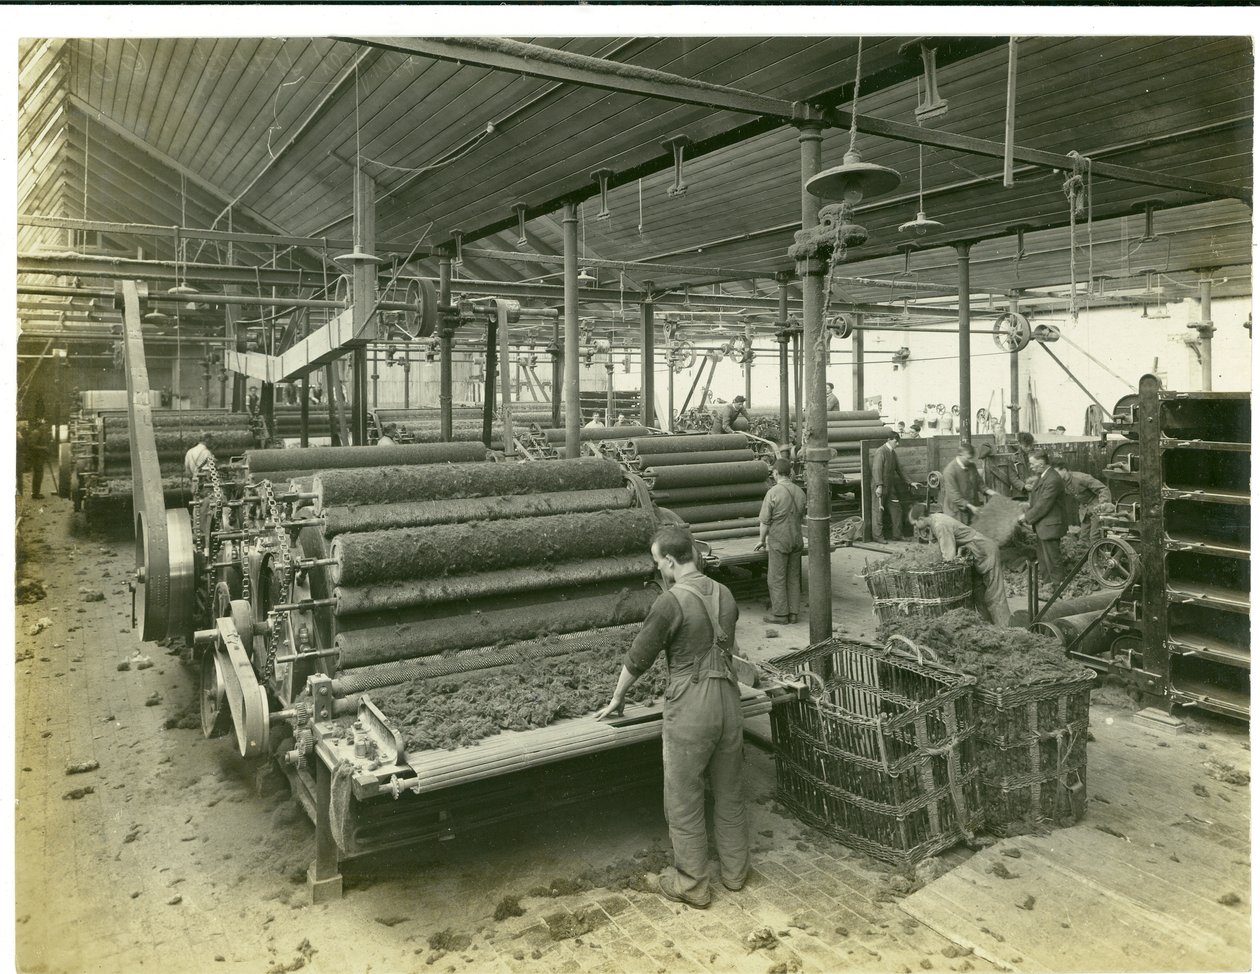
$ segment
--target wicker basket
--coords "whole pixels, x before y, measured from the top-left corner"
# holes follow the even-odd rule
[[[1077,822],[1085,813],[1088,728],[1091,686],[1095,678],[1093,671],[1082,668],[1078,675],[1011,688],[977,687],[976,703],[979,726],[977,734],[978,759],[981,767],[980,790],[983,816],[975,822],[998,834],[1013,828],[1052,827]]]
[[[779,801],[804,821],[849,846],[896,865],[910,865],[957,843],[967,835],[978,803],[978,772],[973,753],[972,680],[927,662],[909,640],[894,638],[916,650],[913,656],[898,650],[894,641],[885,647],[835,639],[770,661],[788,682],[806,680],[806,696],[771,710]]]
[[[974,605],[973,567],[965,561],[952,561],[929,567],[908,570],[875,567],[862,573],[873,600],[875,613],[881,624],[895,619],[897,615],[910,615],[930,617],[940,616],[951,610]]]

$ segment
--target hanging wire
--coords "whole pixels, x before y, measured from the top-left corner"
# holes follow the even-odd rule
[[[638,178],[638,198],[639,216],[637,228],[639,236],[642,236],[644,227],[643,224],[643,193],[642,178]]]
[[[855,148],[857,137],[858,102],[860,86],[863,38],[859,35],[857,49],[854,87],[851,112],[851,120],[848,151],[852,152]]]

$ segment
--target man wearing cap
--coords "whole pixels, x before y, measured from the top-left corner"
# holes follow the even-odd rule
[[[192,493],[196,493],[201,476],[206,469],[215,462],[215,458],[211,447],[213,435],[208,432],[201,432],[197,441],[186,453],[184,461],[185,472],[191,483]]]
[[[827,392],[826,403],[826,412],[835,412],[840,410],[840,404],[838,398],[834,392],[834,384],[829,382],[826,385]]]
[[[714,410],[711,434],[720,434],[737,432],[732,428],[732,423],[741,415],[746,419],[748,419],[744,395],[737,395],[731,403],[725,404]]]
[[[969,442],[960,442],[957,457],[942,470],[942,512],[965,525],[969,525],[974,515],[978,513],[982,495],[993,496],[996,492],[982,486],[975,462],[975,450]]]
[[[759,517],[760,537],[756,550],[766,549],[768,553],[767,580],[771,605],[771,615],[762,617],[764,622],[777,624],[796,623],[799,614],[801,590],[801,554],[803,550],[802,522],[807,508],[806,493],[790,480],[791,462],[779,457],[772,466],[774,484],[764,497]]]
[[[1103,483],[1084,471],[1070,471],[1063,456],[1055,456],[1050,463],[1063,481],[1065,493],[1078,504],[1082,536],[1091,542],[1100,539],[1102,535],[1101,515],[1115,512],[1115,508],[1109,488]]]
[[[875,542],[884,542],[883,513],[888,510],[892,526],[892,541],[902,541],[903,520],[911,499],[910,486],[895,452],[901,437],[894,431],[890,430],[885,444],[870,455],[872,491],[874,500],[874,509],[872,513],[872,531]]]

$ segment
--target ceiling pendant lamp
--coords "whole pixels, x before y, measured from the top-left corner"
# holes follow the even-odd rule
[[[918,209],[915,219],[901,224],[898,229],[900,233],[909,230],[920,236],[925,235],[927,232],[943,228],[943,224],[926,216],[923,200],[923,146],[919,145],[919,199]]]

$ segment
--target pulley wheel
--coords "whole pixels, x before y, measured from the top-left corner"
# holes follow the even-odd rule
[[[839,314],[828,327],[830,334],[837,339],[846,339],[852,336],[853,330],[853,322],[847,315]]]
[[[1008,312],[1001,315],[994,321],[993,330],[993,336],[995,344],[999,349],[1009,352],[1016,352],[1024,350],[1032,339],[1032,329],[1026,317],[1018,312]]]
[[[1118,399],[1112,411],[1112,415],[1114,423],[1136,424],[1139,399],[1138,394],[1128,394]]]
[[[939,471],[930,471],[927,476],[926,481],[928,487],[932,489],[938,489],[942,483],[942,477]]]
[[[218,653],[210,650],[202,654],[199,667],[199,694],[201,727],[206,738],[220,737],[228,733],[232,726],[231,714],[228,706]]]
[[[1135,578],[1139,569],[1139,559],[1137,553],[1127,542],[1120,538],[1104,538],[1094,543],[1087,556],[1087,569],[1091,577],[1103,587],[1115,589],[1122,589],[1128,586]]]
[[[154,641],[173,636],[184,636],[192,631],[195,608],[195,561],[190,517],[186,509],[163,510],[166,529],[166,551],[161,551],[150,529],[148,515],[142,511],[136,517],[136,573],[133,580],[133,600],[132,623],[145,641]]]

